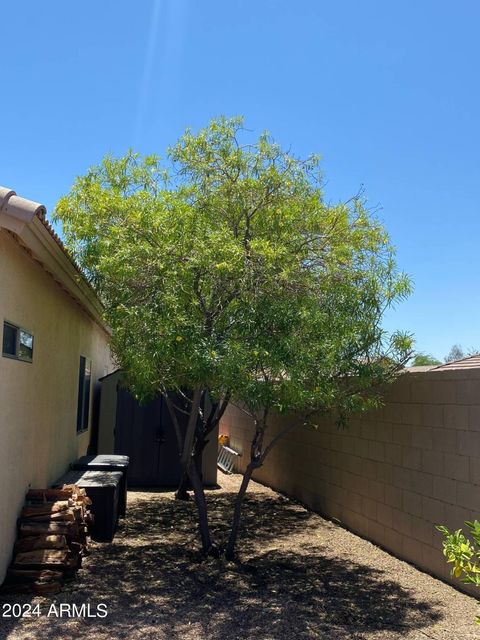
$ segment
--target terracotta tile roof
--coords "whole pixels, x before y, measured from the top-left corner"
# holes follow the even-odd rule
[[[46,215],[46,211],[38,213],[36,217],[40,220],[51,236],[56,243],[78,272],[86,282],[90,286],[91,286],[81,269],[64,245],[61,239],[54,229],[50,222],[48,221]]]
[[[52,238],[82,277],[86,277],[78,265],[66,249],[61,239],[55,231],[46,216],[46,209],[44,205],[22,197],[18,196],[15,191],[4,186],[0,186],[0,227],[4,226],[7,229],[16,233],[20,233],[25,224],[31,224],[35,218],[40,220]]]
[[[47,219],[45,211],[37,213],[36,216],[41,222],[52,238],[78,273],[84,283],[95,296],[103,309],[103,304],[100,300],[97,292],[86,276],[84,272],[69,252],[56,232],[51,224]]]
[[[433,368],[432,370],[437,371],[468,369],[473,369],[480,368],[480,354],[477,354],[455,361],[443,364]]]

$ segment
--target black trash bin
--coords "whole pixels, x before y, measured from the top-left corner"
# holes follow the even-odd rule
[[[127,495],[127,478],[129,461],[129,457],[124,455],[104,454],[92,456],[83,456],[69,466],[72,470],[113,471],[122,473],[122,479],[120,487],[119,504],[118,512],[120,517],[124,517],[126,513]]]
[[[122,472],[71,470],[58,479],[53,486],[60,487],[65,484],[74,484],[81,488],[85,489],[87,496],[93,501],[90,507],[94,521],[90,528],[90,534],[93,540],[104,542],[112,542],[117,527],[120,487],[122,479]]]

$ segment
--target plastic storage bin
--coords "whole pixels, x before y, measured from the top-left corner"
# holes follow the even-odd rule
[[[90,508],[94,518],[94,522],[90,528],[90,535],[94,541],[112,542],[117,526],[120,488],[122,477],[122,472],[71,470],[57,480],[53,487],[60,487],[65,484],[73,484],[85,489],[87,495],[92,501]]]
[[[120,486],[119,505],[119,517],[123,517],[126,513],[127,495],[127,489],[128,485],[127,481],[129,457],[124,455],[104,454],[93,456],[83,456],[69,466],[72,470],[77,470],[108,471],[122,472],[122,478]]]

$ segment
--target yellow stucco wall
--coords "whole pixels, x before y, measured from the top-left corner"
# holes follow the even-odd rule
[[[7,320],[32,332],[34,336],[33,363],[28,363],[0,356],[0,584],[10,560],[15,536],[16,520],[28,487],[46,487],[58,478],[73,460],[87,451],[91,429],[77,436],[76,427],[79,359],[81,354],[92,360],[92,378],[91,401],[96,380],[112,370],[107,334],[83,310],[5,231],[0,230],[0,335],[3,335],[3,321]]]

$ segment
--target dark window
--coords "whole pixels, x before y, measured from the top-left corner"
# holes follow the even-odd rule
[[[28,362],[32,362],[33,356],[33,335],[24,329],[21,328],[8,322],[4,322],[3,331],[2,352],[3,356],[9,357]]]
[[[16,354],[16,350],[18,329],[15,327],[5,322],[4,324],[3,337],[3,355],[9,355],[14,357]]]
[[[78,398],[77,419],[77,433],[87,430],[89,425],[90,392],[91,380],[91,360],[83,356],[80,357],[79,376]]]

